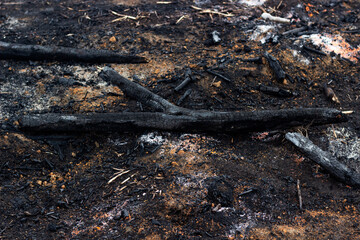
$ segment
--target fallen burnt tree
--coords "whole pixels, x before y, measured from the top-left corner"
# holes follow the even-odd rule
[[[3,59],[31,60],[45,60],[68,61],[72,61],[94,63],[147,63],[146,59],[143,57],[131,55],[122,55],[118,53],[111,51],[106,50],[84,49],[79,49],[66,47],[52,46],[29,45],[10,43],[0,41],[0,58]]]
[[[342,112],[335,109],[321,108],[308,108],[273,110],[268,110],[252,112],[225,112],[203,111],[192,110],[179,107],[171,103],[141,86],[123,77],[111,68],[106,67],[100,74],[102,78],[120,87],[126,95],[137,100],[142,103],[157,110],[163,112],[134,112],[112,113],[94,113],[85,115],[75,114],[70,115],[62,114],[48,114],[26,115],[19,119],[21,129],[26,131],[39,132],[54,132],[119,131],[126,131],[140,129],[154,129],[176,131],[199,132],[199,131],[216,132],[253,131],[257,131],[269,129],[283,129],[295,126],[307,124],[323,124],[346,121],[346,117]]]
[[[154,129],[172,131],[201,132],[224,132],[247,131],[258,131],[272,129],[285,129],[293,126],[297,126],[312,122],[315,124],[322,124],[338,122],[345,120],[340,111],[334,109],[320,108],[307,108],[302,109],[269,110],[252,112],[221,112],[199,111],[193,111],[193,114],[185,115],[175,115],[164,113],[154,112],[133,112],[113,113],[75,114],[40,114],[23,116],[20,120],[20,126],[22,130],[34,132],[82,132],[129,131],[147,129]]]
[[[356,186],[360,186],[360,174],[357,172],[349,168],[340,162],[328,152],[324,151],[314,144],[309,139],[298,133],[287,133],[284,137],[291,142],[303,152],[312,160],[321,166],[325,169],[332,175],[347,184]]]

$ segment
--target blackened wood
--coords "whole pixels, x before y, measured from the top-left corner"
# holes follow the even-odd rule
[[[180,96],[182,97],[177,101],[177,105],[181,105],[184,100],[191,94],[192,90],[190,89],[189,89],[182,95],[184,96]]]
[[[308,29],[308,26],[304,26],[302,27],[293,29],[282,33],[283,37],[284,36],[297,33],[300,32],[302,32]]]
[[[120,75],[116,71],[109,67],[105,67],[99,75],[102,78],[106,81],[108,81],[115,85],[119,86],[124,93],[129,97],[135,99],[143,104],[153,108],[158,111],[174,114],[177,114],[185,110],[169,102],[163,98],[158,95],[151,92],[147,89],[138,84],[131,81]]]
[[[274,87],[261,85],[258,87],[259,91],[260,91],[267,94],[276,96],[281,97],[291,97],[295,95],[289,90],[277,87]]]
[[[312,52],[320,55],[327,56],[327,54],[323,52],[309,47],[305,45],[304,44],[303,49],[304,49],[310,52]]]
[[[284,137],[291,142],[303,152],[312,160],[321,166],[325,169],[332,175],[347,184],[351,185],[360,186],[360,174],[356,172],[349,168],[345,165],[340,162],[328,152],[324,151],[317,146],[310,140],[302,135],[298,133],[287,133]]]
[[[245,59],[241,58],[239,59],[244,62],[248,62],[261,63],[262,62],[262,58],[260,57],[255,57],[253,58],[249,58]]]
[[[285,78],[285,72],[282,68],[279,62],[275,57],[271,55],[267,52],[265,52],[264,55],[268,62],[275,75],[276,79],[280,82],[284,82],[283,81]]]
[[[112,131],[132,131],[146,129],[154,129],[170,131],[197,132],[240,132],[257,131],[277,129],[285,129],[290,127],[308,124],[323,124],[339,122],[346,120],[346,116],[339,111],[334,109],[320,108],[307,108],[302,109],[269,110],[250,112],[231,112],[189,111],[190,115],[174,115],[156,112],[134,112],[112,113],[97,113],[85,115],[47,114],[25,115],[19,119],[20,129],[24,131],[37,132],[91,132],[95,131],[99,132]]]
[[[232,80],[220,74],[209,69],[205,70],[209,73],[214,75],[228,82],[232,82]]]
[[[185,72],[185,78],[183,82],[178,85],[175,89],[176,92],[177,90],[177,92],[181,90],[183,88],[191,81],[192,81],[192,77],[191,75],[192,73],[190,68],[187,68]]]
[[[29,45],[9,43],[0,41],[0,58],[3,59],[31,60],[46,60],[86,62],[91,63],[146,63],[147,61],[144,57],[129,55],[122,55],[118,53],[111,51],[106,50],[84,49],[80,49],[64,47],[54,46]]]

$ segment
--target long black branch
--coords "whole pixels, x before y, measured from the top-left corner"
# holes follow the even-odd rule
[[[203,132],[222,132],[257,131],[275,129],[285,129],[290,127],[302,125],[310,123],[317,124],[323,124],[344,121],[341,114],[338,110],[322,108],[305,108],[302,109],[267,110],[252,112],[224,112],[194,111],[194,115],[174,115],[165,113],[153,112],[134,112],[112,113],[72,114],[45,114],[25,115],[19,120],[21,129],[26,131],[37,132],[85,132],[128,131],[141,130],[146,128],[170,131]]]
[[[132,55],[123,55],[112,51],[106,50],[84,49],[79,49],[66,47],[33,45],[29,45],[10,43],[0,41],[0,58],[3,59],[31,60],[41,60],[72,61],[94,63],[147,63],[146,59],[143,57]]]
[[[321,108],[306,108],[274,110],[269,110],[250,112],[229,112],[201,111],[188,109],[179,107],[169,102],[163,98],[151,92],[145,88],[123,77],[111,68],[106,67],[100,74],[102,78],[120,87],[126,95],[137,100],[144,104],[162,112],[142,112],[138,113],[134,112],[114,113],[96,113],[84,115],[48,114],[23,116],[20,120],[20,128],[24,130],[35,131],[53,131],[57,132],[88,131],[126,131],[147,128],[174,131],[203,132],[225,132],[248,131],[257,131],[269,129],[285,129],[293,126],[306,125],[310,123],[315,125],[347,121],[346,116],[340,111],[335,109]]]

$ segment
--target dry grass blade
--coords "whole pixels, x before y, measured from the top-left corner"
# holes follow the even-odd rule
[[[114,181],[119,177],[131,171],[129,170],[125,170],[127,171],[121,171],[114,174],[114,178],[113,176],[108,182],[108,184],[109,184]]]
[[[121,21],[127,19],[138,20],[139,18],[138,16],[136,17],[128,15],[122,14],[119,13],[114,11],[110,10],[110,14],[111,13],[116,16],[119,16],[119,18],[117,18],[111,21],[112,22],[116,22]]]
[[[233,17],[234,15],[230,13],[225,13],[219,12],[209,9],[202,9],[198,7],[194,6],[190,6],[194,9],[200,11],[199,13],[202,14],[215,14],[220,15],[226,17]]]

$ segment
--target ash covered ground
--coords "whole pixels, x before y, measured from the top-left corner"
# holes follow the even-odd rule
[[[17,130],[19,116],[35,113],[81,113],[134,111],[151,110],[126,97],[119,88],[102,80],[98,75],[105,66],[110,66],[123,75],[176,104],[188,88],[192,93],[179,104],[185,108],[225,111],[246,111],[306,107],[326,107],[355,111],[346,123],[322,126],[304,126],[288,131],[299,131],[354,169],[358,171],[359,151],[359,43],[359,1],[272,1],[187,1],[183,0],[166,2],[133,0],[129,1],[16,1],[3,0],[0,4],[0,21],[1,41],[25,44],[51,45],[82,48],[105,49],[143,56],[150,61],[145,64],[88,64],[73,62],[0,60],[0,180],[0,239],[348,239],[357,239],[359,234],[359,190],[339,182],[301,153],[283,138],[285,131],[276,133],[275,137],[266,138],[268,133],[200,134],[147,131],[136,131],[74,135],[31,134]],[[277,58],[288,75],[283,82],[278,82],[263,55],[265,51]],[[283,88],[295,94],[287,97],[269,95],[259,90],[259,85]],[[174,91],[189,68],[195,73],[193,81],[180,91]],[[291,23],[280,23],[260,18],[263,11],[279,17],[290,19]],[[332,88],[339,99],[338,103],[326,97],[323,90],[324,83]],[[300,183],[304,208],[299,210],[297,179]],[[231,83],[209,73],[205,69],[211,69],[229,78]],[[295,28],[303,28],[301,34],[283,34]],[[253,63],[243,59],[260,58]],[[214,40],[214,30],[219,39],[219,43]]]

